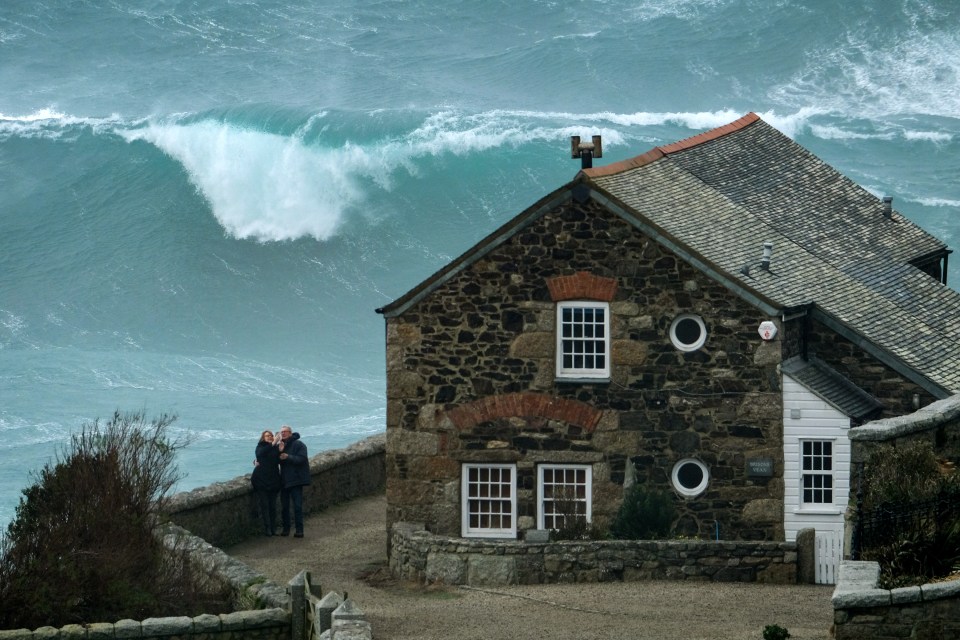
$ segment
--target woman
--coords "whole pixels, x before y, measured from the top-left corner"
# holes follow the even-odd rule
[[[254,470],[251,475],[251,481],[256,495],[260,513],[266,536],[274,536],[276,529],[276,509],[277,499],[281,486],[281,480],[279,466],[279,459],[280,451],[274,444],[275,440],[279,441],[269,429],[262,433],[255,452],[256,457]]]

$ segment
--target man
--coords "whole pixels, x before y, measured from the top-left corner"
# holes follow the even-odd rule
[[[300,439],[299,433],[293,433],[291,427],[283,425],[280,430],[281,441],[278,447],[280,451],[280,470],[282,487],[280,492],[282,517],[282,527],[281,536],[288,536],[291,528],[290,508],[292,503],[293,513],[294,537],[303,538],[303,487],[309,485],[311,480],[307,447]]]

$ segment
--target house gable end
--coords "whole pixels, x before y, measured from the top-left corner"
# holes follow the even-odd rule
[[[570,183],[553,192],[516,216],[408,292],[387,305],[374,310],[388,318],[399,315],[427,296],[439,286],[508,240],[549,211],[571,200],[574,184]]]

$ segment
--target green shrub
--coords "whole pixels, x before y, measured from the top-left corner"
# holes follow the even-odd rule
[[[661,491],[648,489],[642,485],[634,485],[627,492],[610,529],[611,536],[618,539],[661,539],[667,537],[671,529],[675,514],[675,509],[671,495]]]
[[[168,493],[179,478],[174,460],[176,452],[187,443],[168,438],[168,428],[175,418],[164,416],[148,423],[142,413],[117,414],[103,426],[98,421],[85,426],[58,455],[39,472],[35,483],[23,491],[16,513],[0,543],[0,628],[59,626],[72,623],[109,622],[125,618],[139,619],[169,615],[194,615],[227,611],[223,592],[208,594],[191,572],[183,556],[168,552],[152,533]]]
[[[870,455],[865,466],[864,480],[864,508],[872,508],[887,504],[922,501],[935,497],[944,483],[944,475],[941,471],[941,466],[931,444],[927,442],[911,442],[894,446],[887,444],[880,445]]]
[[[960,510],[951,507],[960,501],[960,482],[956,473],[945,470],[929,442],[914,442],[897,445],[879,445],[868,459],[864,472],[864,509],[880,509],[884,512],[909,514],[914,505],[925,503],[938,503],[936,519],[919,514],[914,519],[904,515],[898,528],[891,528],[871,545],[862,550],[861,559],[877,561],[881,570],[881,587],[890,588],[921,584],[933,578],[945,576],[960,568]]]
[[[787,629],[778,625],[774,624],[772,625],[767,625],[763,631],[763,640],[787,640],[791,635]]]
[[[878,562],[881,568],[880,587],[887,589],[923,584],[934,578],[946,576],[960,568],[960,520],[955,519],[950,522],[941,523],[924,529],[899,532],[896,539],[887,544],[864,550],[861,558]]]

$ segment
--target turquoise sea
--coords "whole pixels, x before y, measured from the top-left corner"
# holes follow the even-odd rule
[[[603,165],[723,124],[752,110],[875,194],[894,196],[894,207],[956,249],[960,245],[960,7],[954,0],[469,0],[4,0],[0,5],[0,524],[12,519],[20,491],[82,424],[120,409],[177,414],[176,430],[195,439],[180,457],[183,490],[249,473],[259,430],[289,423],[314,452],[348,444],[385,429],[384,323],[374,310],[404,293],[513,215],[573,177],[580,165],[569,157],[569,136],[603,135]],[[960,256],[950,261],[950,285],[960,283]]]

